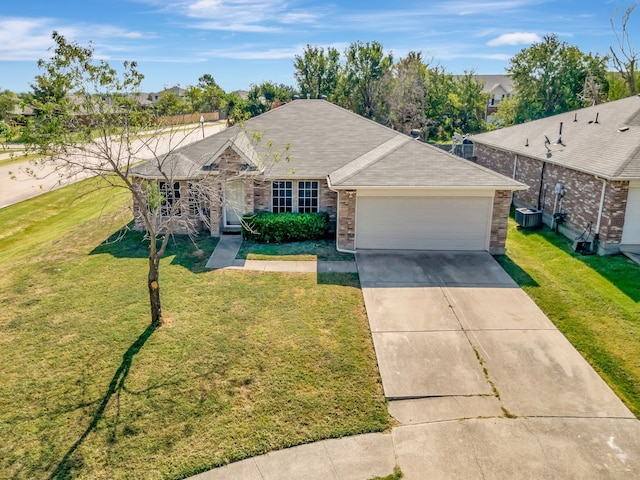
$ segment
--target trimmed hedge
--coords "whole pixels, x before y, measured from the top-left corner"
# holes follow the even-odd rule
[[[326,212],[310,213],[281,213],[262,212],[253,214],[244,214],[242,224],[242,233],[243,239],[264,243],[281,243],[319,239],[327,236],[329,227],[329,216]]]

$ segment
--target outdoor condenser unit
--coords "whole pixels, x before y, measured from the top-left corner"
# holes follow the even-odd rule
[[[534,208],[518,208],[515,212],[515,220],[518,225],[523,228],[539,228],[542,224],[542,210]]]

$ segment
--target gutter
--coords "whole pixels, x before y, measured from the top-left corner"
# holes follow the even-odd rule
[[[610,181],[626,181],[640,179],[636,177],[624,177],[605,175],[588,169],[582,168],[578,166],[568,165],[564,163],[554,161],[553,158],[542,158],[527,152],[518,151],[514,149],[510,149],[492,144],[478,141],[479,144],[486,146],[504,153],[517,155],[541,162],[545,162],[549,164],[591,175],[600,179],[605,178]]]

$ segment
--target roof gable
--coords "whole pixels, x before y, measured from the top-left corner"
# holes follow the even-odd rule
[[[253,144],[243,131],[239,131],[235,136],[228,139],[223,143],[207,162],[202,165],[203,169],[210,170],[219,165],[222,154],[230,148],[240,156],[244,166],[251,170],[263,170],[264,168],[260,160],[260,156],[255,149]]]

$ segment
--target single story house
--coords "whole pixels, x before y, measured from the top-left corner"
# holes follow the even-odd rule
[[[636,251],[640,246],[640,96],[635,96],[473,136],[475,158],[478,164],[499,172],[527,185],[530,189],[514,192],[513,203],[520,207],[532,207],[543,211],[543,221],[550,226],[560,220],[559,230],[567,236],[576,238],[591,234],[600,254],[613,253],[620,251]]]
[[[351,252],[361,249],[401,249],[476,250],[502,254],[505,245],[507,221],[512,192],[526,187],[522,183],[426,144],[323,100],[307,100],[293,101],[207,138],[176,150],[163,159],[161,173],[155,161],[147,161],[132,170],[135,181],[156,180],[184,199],[189,195],[190,186],[199,181],[209,181],[213,187],[205,212],[211,235],[217,236],[229,230],[240,229],[241,214],[260,211],[283,212],[328,212],[335,228],[338,251]],[[184,208],[182,215],[195,215],[194,209]],[[138,218],[136,227],[144,228]]]

